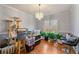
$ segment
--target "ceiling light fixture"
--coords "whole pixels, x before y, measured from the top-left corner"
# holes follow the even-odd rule
[[[44,16],[44,15],[40,10],[40,6],[42,5],[38,4],[39,8],[39,10],[36,14],[35,12],[35,18],[39,20],[41,20]]]

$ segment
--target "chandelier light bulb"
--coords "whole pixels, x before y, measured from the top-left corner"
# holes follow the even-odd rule
[[[44,15],[40,10],[41,5],[39,3],[38,5],[39,9],[37,13],[35,13],[35,18],[39,20],[41,20],[44,16]]]
[[[35,15],[36,19],[41,20],[44,16],[45,15],[41,12],[37,12]]]

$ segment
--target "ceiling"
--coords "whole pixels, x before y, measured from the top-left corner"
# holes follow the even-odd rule
[[[45,15],[49,15],[61,12],[68,10],[69,10],[71,5],[67,4],[41,4],[40,9],[41,9],[41,13],[42,11]],[[38,4],[9,4],[9,6],[16,8],[26,13],[27,13],[34,15],[37,11],[38,13],[39,6],[38,8]]]

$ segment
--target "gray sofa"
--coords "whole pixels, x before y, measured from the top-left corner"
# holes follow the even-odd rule
[[[0,34],[0,54],[5,54],[14,53],[15,49],[15,45],[9,45],[9,43],[8,34]]]
[[[68,33],[67,37],[66,34],[67,33],[61,33],[62,35],[62,43],[66,45],[70,45],[68,46],[73,47],[73,48],[77,54],[78,52],[79,54],[79,37],[76,36],[72,34]]]

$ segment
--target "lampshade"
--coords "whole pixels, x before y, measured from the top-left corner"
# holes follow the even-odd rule
[[[37,12],[35,15],[35,18],[39,20],[41,20],[44,16],[45,15],[41,12]]]

